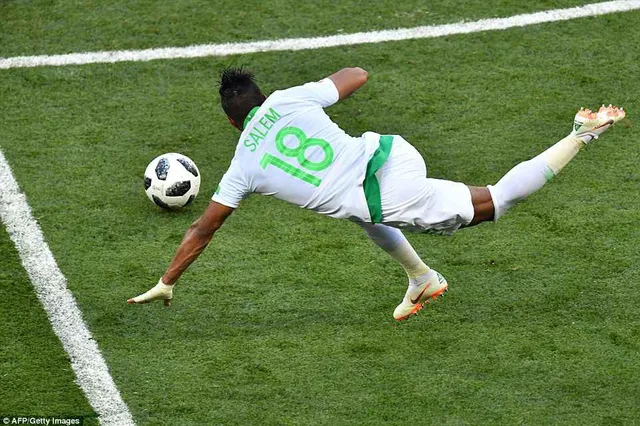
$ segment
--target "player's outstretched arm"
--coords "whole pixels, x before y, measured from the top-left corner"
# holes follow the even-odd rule
[[[366,83],[368,78],[368,73],[364,69],[357,67],[352,68],[344,68],[328,77],[335,85],[338,90],[340,100],[344,99],[352,94]]]
[[[204,250],[210,242],[214,234],[222,225],[226,219],[234,210],[234,209],[212,201],[207,208],[202,216],[189,227],[181,244],[177,250],[167,270],[156,286],[145,293],[127,300],[129,304],[140,303],[147,303],[156,300],[163,300],[166,307],[172,298],[173,286],[182,274],[197,258]]]

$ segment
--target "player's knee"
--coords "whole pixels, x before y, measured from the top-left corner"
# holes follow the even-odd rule
[[[491,196],[491,200],[493,208],[493,216],[492,220],[494,221],[498,220],[501,216],[505,214],[507,210],[517,203],[504,196],[501,192],[499,186],[488,185],[487,188]]]
[[[378,246],[386,250],[392,250],[404,241],[405,237],[399,229],[380,224],[376,224],[361,222],[355,222],[364,229],[370,239]]]
[[[482,187],[468,186],[471,196],[471,200],[473,208],[473,220],[466,226],[473,226],[485,221],[490,221],[494,220],[494,216],[495,208],[492,199],[491,191],[486,187]]]

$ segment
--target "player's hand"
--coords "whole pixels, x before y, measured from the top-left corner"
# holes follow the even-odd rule
[[[160,280],[157,285],[152,288],[148,291],[142,294],[127,300],[127,303],[132,304],[139,304],[148,303],[155,300],[163,300],[165,306],[169,306],[172,299],[173,285],[166,285]]]

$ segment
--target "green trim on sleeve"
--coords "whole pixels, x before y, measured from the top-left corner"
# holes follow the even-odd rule
[[[364,191],[372,223],[380,223],[382,220],[382,212],[380,188],[378,180],[375,174],[384,164],[387,160],[392,147],[393,140],[393,136],[385,135],[380,135],[379,146],[368,163],[363,184]]]

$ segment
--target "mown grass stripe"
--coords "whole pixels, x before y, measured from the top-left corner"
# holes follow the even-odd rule
[[[60,270],[44,237],[36,221],[33,217],[25,196],[20,190],[4,154],[0,150],[0,218],[15,245],[23,265],[46,312],[52,325],[53,330],[60,340],[71,361],[71,365],[76,376],[76,381],[85,394],[90,404],[99,416],[102,425],[126,426],[135,424],[127,407],[122,399],[96,343],[82,318],[81,313],[72,294],[67,288],[66,279]]]
[[[111,63],[127,61],[146,61],[164,59],[193,58],[276,51],[295,51],[340,46],[403,40],[441,37],[449,35],[506,29],[544,23],[561,21],[640,9],[640,0],[625,0],[589,4],[577,7],[522,14],[504,18],[494,18],[468,22],[400,29],[377,31],[309,38],[296,38],[235,43],[194,45],[185,47],[172,47],[138,50],[104,51],[56,55],[24,56],[0,59],[0,69],[28,67],[76,65],[98,63]]]

